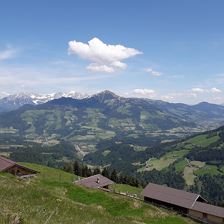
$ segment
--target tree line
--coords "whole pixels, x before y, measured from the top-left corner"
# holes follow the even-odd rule
[[[116,183],[123,184],[129,184],[127,185],[138,187],[143,185],[143,183],[136,178],[131,176],[126,175],[119,173],[118,173],[116,169],[111,169],[107,167],[105,167],[102,169],[98,168],[100,167],[91,168],[84,164],[77,161],[73,162],[68,162],[64,164],[64,166],[63,170],[67,172],[73,173],[78,176],[83,177],[88,177],[93,175],[100,174],[110,179]]]

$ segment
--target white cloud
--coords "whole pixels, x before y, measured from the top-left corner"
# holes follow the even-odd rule
[[[145,68],[145,70],[148,74],[149,73],[153,76],[154,76],[158,77],[162,75],[162,73],[154,70],[152,68],[148,67],[149,68]]]
[[[156,95],[155,91],[152,89],[134,89],[134,93],[138,95],[137,96],[143,97],[147,97],[154,98]]]
[[[151,94],[155,93],[155,91],[151,89],[135,89],[134,91],[135,93],[144,95]]]
[[[13,58],[16,56],[17,52],[17,50],[10,47],[8,47],[8,48],[2,51],[0,51],[0,61],[1,61]]]
[[[165,96],[161,96],[161,100],[167,101],[171,101],[174,100],[174,97],[170,95],[163,95]]]
[[[3,91],[4,92],[0,92],[0,99],[5,97],[11,94],[8,93]]]
[[[193,88],[191,89],[192,93],[198,94],[206,92],[205,91],[205,90],[201,88]]]
[[[212,93],[216,93],[214,94],[218,93],[222,93],[223,92],[219,89],[215,87],[211,88],[210,91]]]
[[[86,67],[87,69],[88,70],[94,72],[103,72],[108,73],[112,73],[116,70],[114,68],[106,65],[100,65],[96,63],[92,63]]]
[[[95,38],[91,39],[88,43],[78,42],[75,40],[71,41],[68,43],[69,47],[68,50],[69,54],[74,54],[79,56],[80,58],[85,59],[91,62],[87,67],[87,69],[93,72],[103,72],[110,73],[114,72],[118,70],[124,69],[128,66],[123,62],[122,61],[124,60],[137,55],[141,54],[143,53],[133,48],[128,48],[124,46],[120,45],[109,45],[104,43],[99,39],[95,37]]]
[[[221,90],[215,87],[211,88],[204,88],[206,87],[201,88],[197,87],[199,88],[195,88],[183,90],[181,92],[177,91],[171,92],[159,92],[155,91],[152,89],[143,89],[145,88],[139,89],[134,89],[132,93],[128,93],[127,95],[132,96],[145,98],[149,98],[159,100],[161,100],[174,103],[179,103],[196,104],[202,102],[207,102],[219,104],[223,104],[224,102],[224,91]]]
[[[210,89],[200,88],[192,88],[191,91],[192,96],[195,96],[196,98],[197,94],[205,94],[207,93],[218,94],[223,92],[219,89],[215,87],[214,87]]]

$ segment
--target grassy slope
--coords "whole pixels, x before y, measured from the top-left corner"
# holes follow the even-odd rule
[[[195,137],[191,138],[190,139],[186,141],[186,143],[190,143],[194,145],[202,147],[206,147],[215,142],[219,140],[219,139],[218,135],[212,136],[213,137],[208,137],[208,135],[204,134],[200,135],[199,135]]]
[[[142,189],[140,188],[134,187],[129,185],[123,184],[115,184],[114,186],[114,190],[117,192],[125,193],[134,194],[140,195],[142,191]]]
[[[9,174],[0,173],[0,223],[8,223],[11,218],[16,215],[23,219],[23,223],[35,224],[36,223],[52,224],[59,223],[80,223],[78,224],[86,223],[109,224],[111,223],[128,224],[132,223],[173,224],[192,223],[192,221],[165,210],[157,208],[139,201],[126,198],[121,196],[95,190],[87,189],[82,187],[74,186],[71,182],[75,177],[71,174],[59,170],[32,164],[26,164],[26,165],[39,171],[38,177],[33,179],[30,181],[21,181]]]
[[[169,165],[174,163],[176,160],[183,157],[187,154],[188,150],[184,149],[182,150],[169,152],[164,155],[158,159],[156,158],[150,158],[147,162],[146,160],[146,165],[138,170],[139,172],[144,171],[150,171],[154,169],[159,170],[161,170],[168,167]]]

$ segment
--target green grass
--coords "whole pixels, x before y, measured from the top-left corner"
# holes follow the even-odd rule
[[[202,175],[209,174],[214,175],[223,174],[218,170],[217,166],[213,165],[205,165],[205,166],[201,168],[196,171],[195,170],[195,174],[200,176]]]
[[[106,150],[102,152],[103,156],[108,156],[106,155],[110,154],[111,151],[110,150]]]
[[[143,152],[148,148],[146,146],[142,146],[134,145],[131,144],[130,146],[132,146],[136,152]]]
[[[19,180],[10,174],[0,173],[0,184],[1,188],[0,195],[0,224],[12,222],[13,217],[17,216],[21,218],[24,224],[53,224],[58,223],[69,224],[73,223],[86,224],[106,224],[113,224],[117,223],[121,224],[142,223],[167,224],[171,223],[176,224],[193,223],[189,220],[169,211],[155,207],[137,200],[130,199],[126,197],[105,192],[98,190],[93,190],[77,186],[71,183],[76,177],[73,175],[59,170],[32,164],[23,164],[40,172],[37,177],[30,180],[24,181]],[[125,188],[129,189],[135,190],[129,186]],[[118,186],[123,189],[125,186]]]
[[[154,169],[159,170],[159,171],[163,169],[168,167],[168,166],[172,164],[178,159],[182,158],[187,154],[188,150],[183,149],[183,150],[169,152],[164,155],[158,159],[157,158],[153,158],[147,161],[145,166],[141,168],[138,170],[139,172],[144,171],[150,171]]]
[[[121,192],[125,193],[134,194],[140,195],[143,189],[141,188],[134,187],[129,185],[121,184],[115,184],[113,187],[113,189],[117,192]]]
[[[224,174],[224,167],[223,165],[220,169]]]
[[[70,173],[62,171],[63,170],[48,167],[36,164],[24,163],[19,163],[27,167],[29,167],[39,172],[38,176],[38,180],[41,181],[43,181],[47,180],[56,182],[61,183],[70,183],[76,180],[77,180],[77,176],[74,175]]]
[[[118,200],[121,196],[114,196],[112,197],[106,193],[102,194],[102,192],[98,191],[91,191],[84,188],[78,188],[70,187],[68,193],[69,198],[75,201],[77,201],[83,204],[92,205],[97,205],[103,207],[110,215],[115,216],[127,216],[127,217],[131,216],[144,217],[145,211],[148,209],[152,211],[155,211],[155,209],[145,204],[136,201],[137,205],[135,205],[140,207],[138,208],[134,208],[134,204],[130,200],[126,200],[126,198],[123,198],[123,200]]]
[[[131,112],[129,110],[131,107],[131,105],[127,103],[124,104],[126,105],[123,105],[117,108],[117,112],[125,115],[131,115]]]
[[[206,147],[213,143],[217,142],[219,140],[219,136],[217,135],[212,136],[210,137],[207,135],[201,135],[194,137],[186,141],[186,143],[190,143],[194,145],[202,147]]]
[[[185,168],[187,165],[187,161],[183,159],[184,160],[181,160],[177,162],[176,162],[174,166],[176,171],[179,172],[183,172]]]

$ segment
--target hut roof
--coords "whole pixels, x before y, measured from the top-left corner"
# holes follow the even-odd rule
[[[160,185],[155,184],[153,183],[149,183],[143,191],[142,194],[145,197],[164,202],[178,206],[185,208],[191,208],[198,199],[200,198],[205,201],[199,194],[196,194],[188,192],[181,190],[179,190],[172,188]]]
[[[222,207],[220,207],[212,205],[205,203],[199,202],[195,202],[194,207],[193,205],[192,210],[198,211],[204,213],[224,218],[224,208]]]
[[[16,163],[13,161],[6,158],[2,156],[0,156],[0,171],[4,171],[8,169],[9,168],[13,167]]]
[[[87,187],[94,188],[101,188],[109,185],[114,184],[114,182],[100,174],[96,174],[98,175],[94,175],[86,178],[80,179],[82,180],[75,181],[76,184],[83,185]]]
[[[0,156],[0,172],[6,171],[11,168],[15,166],[22,168],[29,171],[33,173],[37,173],[38,172],[34,170],[29,168],[16,163],[16,162],[13,161],[2,156]]]

